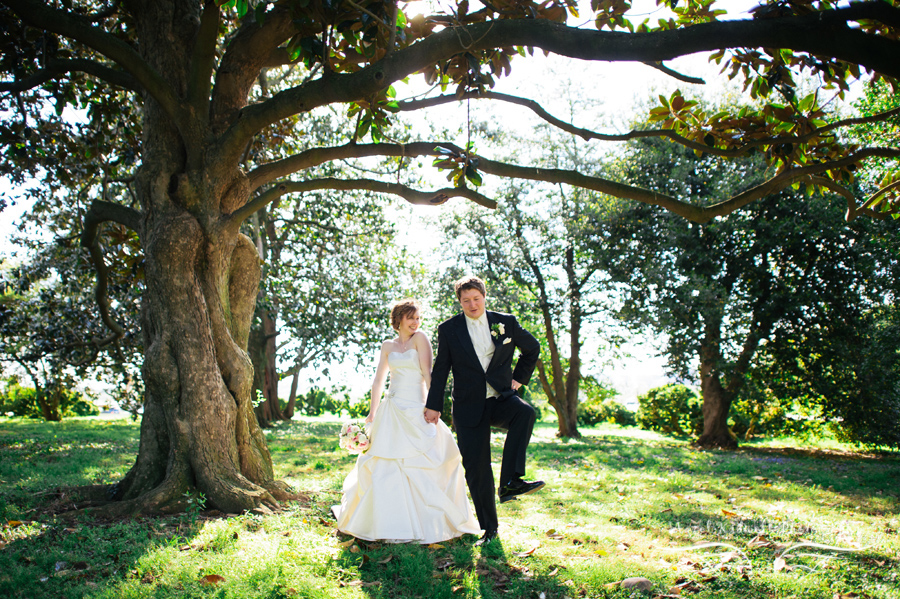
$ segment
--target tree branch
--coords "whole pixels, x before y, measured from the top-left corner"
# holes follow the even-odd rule
[[[683,82],[694,84],[705,84],[705,80],[702,79],[681,74],[666,66],[660,61],[644,61],[644,64],[676,79]]]
[[[900,107],[867,117],[852,118],[844,119],[810,131],[800,136],[791,135],[753,139],[736,148],[724,149],[710,146],[684,137],[672,129],[635,130],[622,134],[605,134],[577,127],[553,116],[534,100],[506,94],[489,92],[469,92],[461,96],[451,94],[397,103],[401,111],[412,111],[460,101],[464,99],[486,99],[512,103],[529,109],[542,119],[561,130],[586,140],[613,141],[619,142],[647,138],[667,138],[685,147],[715,156],[731,158],[747,155],[752,149],[767,145],[794,144],[803,143],[845,126],[879,122],[900,114]]]
[[[875,156],[898,157],[900,153],[898,149],[871,148],[863,150],[842,159],[799,167],[787,169],[756,186],[723,201],[709,206],[697,206],[668,195],[612,181],[599,177],[592,177],[568,170],[527,167],[497,162],[478,156],[478,168],[483,172],[503,177],[542,181],[553,183],[563,183],[608,194],[617,197],[659,206],[694,222],[705,223],[716,217],[726,215],[754,201],[784,188],[799,179],[819,174],[826,171],[851,165],[861,160]]]
[[[112,221],[123,225],[138,232],[141,221],[141,216],[139,212],[121,205],[103,201],[94,201],[84,218],[84,228],[81,239],[81,245],[87,249],[97,274],[97,282],[95,290],[95,297],[100,311],[101,319],[111,332],[109,336],[101,340],[95,341],[91,344],[97,347],[111,343],[123,337],[125,333],[124,329],[114,321],[110,313],[110,307],[108,295],[108,273],[103,256],[102,248],[99,242],[99,229],[102,222]]]
[[[213,1],[208,1],[203,9],[199,28],[192,53],[186,100],[193,109],[196,116],[206,121],[209,117],[210,83],[215,63],[215,52],[219,26],[220,14],[218,4]]]
[[[285,194],[306,192],[326,189],[335,190],[361,190],[398,195],[414,205],[439,205],[454,197],[463,197],[487,208],[496,208],[496,202],[471,189],[458,187],[441,189],[429,192],[422,192],[401,184],[391,183],[370,179],[349,179],[322,178],[297,182],[291,181],[283,182],[260,194],[228,217],[229,224],[236,227],[256,211]]]
[[[876,211],[870,208],[872,197],[861,206],[859,206],[857,199],[850,190],[834,181],[823,177],[810,177],[810,182],[817,185],[824,187],[845,198],[847,202],[847,210],[845,214],[845,219],[848,223],[861,215],[866,216],[880,220],[888,220],[895,214],[900,213],[900,208],[895,208],[886,212],[882,212]]]
[[[134,78],[126,72],[113,69],[91,60],[83,59],[64,60],[60,59],[51,59],[44,68],[24,79],[12,82],[0,82],[0,92],[22,92],[37,87],[58,76],[70,72],[83,72],[103,80],[109,83],[134,92],[139,93],[142,88]]]
[[[704,223],[716,217],[723,216],[769,194],[779,191],[800,178],[814,176],[829,170],[844,167],[872,157],[900,157],[900,149],[886,148],[868,148],[838,160],[787,169],[754,187],[718,203],[708,206],[698,206],[665,194],[595,176],[590,176],[569,170],[522,166],[494,161],[480,156],[473,156],[482,172],[502,177],[566,184],[607,194],[616,197],[659,206],[694,222]],[[411,157],[416,156],[438,156],[438,146],[460,155],[465,152],[455,144],[417,142],[409,144],[348,144],[341,146],[312,149],[282,160],[259,167],[248,175],[251,191],[275,178],[333,160],[377,156]],[[243,214],[249,204],[232,215]],[[246,214],[252,214],[258,207]]]
[[[152,96],[175,123],[183,125],[181,104],[176,94],[164,78],[147,64],[131,46],[115,36],[90,25],[90,21],[67,12],[49,8],[45,4],[31,0],[3,0],[24,22],[36,28],[59,34],[85,44],[119,65],[134,77],[144,90]]]
[[[723,21],[701,24],[681,29],[637,34],[578,29],[540,19],[510,19],[449,27],[407,47],[396,51],[355,73],[335,74],[280,92],[265,102],[245,108],[227,133],[225,161],[234,162],[249,139],[267,126],[295,114],[327,104],[352,101],[372,95],[401,79],[456,54],[499,47],[530,46],[567,57],[595,61],[616,61],[659,62],[687,54],[728,48],[776,47],[832,57],[857,64],[885,75],[900,78],[900,62],[891,58],[900,54],[900,42],[847,27],[847,20],[872,19],[887,22],[900,18],[900,10],[882,2],[864,2],[842,8],[800,16],[774,19]]]
[[[244,106],[249,91],[256,81],[259,73],[264,67],[271,67],[280,60],[288,59],[286,53],[279,49],[280,45],[291,37],[296,31],[288,8],[277,6],[266,13],[265,23],[261,27],[256,21],[246,20],[227,47],[217,70],[211,105],[212,121],[216,130],[223,130],[234,120],[238,110]],[[239,157],[250,138],[248,138],[241,141],[226,141],[226,146],[230,143],[237,143],[239,147],[231,148]]]

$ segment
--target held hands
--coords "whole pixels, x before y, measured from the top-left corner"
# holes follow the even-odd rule
[[[515,380],[512,380],[510,386],[513,391],[518,390],[522,385],[522,384]]]
[[[424,411],[424,417],[425,421],[432,424],[436,424],[440,418],[441,412],[427,408]]]

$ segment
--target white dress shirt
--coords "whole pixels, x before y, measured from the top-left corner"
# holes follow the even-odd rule
[[[485,312],[477,319],[473,319],[465,315],[468,332],[474,348],[484,371],[486,372],[494,353],[494,344],[492,340],[486,314]],[[489,384],[486,384],[486,397],[495,397],[500,394]]]

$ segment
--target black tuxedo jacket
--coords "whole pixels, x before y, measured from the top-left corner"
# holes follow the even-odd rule
[[[498,334],[491,337],[494,344],[494,354],[486,372],[482,367],[469,335],[465,314],[459,314],[440,324],[438,328],[438,348],[432,371],[431,384],[426,403],[427,408],[442,412],[444,407],[444,392],[449,374],[453,372],[452,408],[454,421],[460,426],[476,426],[482,418],[486,401],[486,382],[490,384],[504,399],[516,394],[511,388],[512,379],[526,385],[530,379],[540,355],[540,344],[532,335],[520,326],[513,315],[486,311],[489,327]],[[521,353],[513,371],[513,358],[516,347]],[[499,334],[501,323],[505,331]]]

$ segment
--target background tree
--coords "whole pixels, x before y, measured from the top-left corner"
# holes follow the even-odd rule
[[[895,28],[900,11],[888,2],[866,2],[847,6],[809,0],[766,4],[749,20],[719,21],[712,2],[661,2],[675,11],[657,24],[628,22],[629,2],[598,5],[595,32],[563,25],[568,12],[577,12],[568,0],[538,4],[525,0],[490,5],[471,13],[465,0],[444,14],[406,18],[405,5],[374,1],[329,4],[302,0],[250,3],[169,0],[111,3],[2,0],[0,37],[4,152],[15,181],[41,176],[47,187],[64,187],[58,165],[75,162],[98,177],[85,193],[93,200],[85,212],[82,243],[96,252],[105,222],[119,223],[136,232],[144,255],[143,333],[145,398],[140,450],[135,466],[115,490],[110,512],[169,509],[194,485],[221,511],[236,512],[290,496],[273,476],[270,458],[251,405],[253,370],[247,348],[260,271],[258,251],[240,227],[253,213],[288,192],[358,189],[394,193],[414,203],[435,204],[460,196],[493,207],[493,201],[465,186],[485,174],[565,183],[659,205],[699,222],[734,210],[802,178],[817,176],[841,185],[859,161],[874,156],[897,156],[898,149],[843,147],[834,131],[846,124],[823,121],[817,97],[791,98],[792,72],[806,70],[821,75],[823,83],[843,87],[864,68],[886,77],[900,76]],[[458,93],[426,101],[442,102],[488,90],[493,78],[509,70],[509,58],[534,48],[578,59],[646,62],[665,70],[662,60],[702,51],[728,51],[728,64],[756,96],[766,97],[775,88],[788,99],[786,105],[735,115],[700,115],[688,101],[668,99],[656,114],[666,130],[654,132],[709,152],[731,155],[753,148],[771,149],[772,175],[763,185],[708,207],[594,176],[499,163],[448,142],[395,143],[384,134],[392,110],[417,109],[418,103],[395,103],[393,85],[418,72],[444,89],[454,85]],[[296,115],[334,104],[347,104],[359,121],[340,146],[308,147],[280,161],[258,162],[244,160],[252,139]],[[439,154],[458,186],[422,193],[383,174],[351,179],[288,180],[292,174],[330,161],[390,156],[402,159]],[[265,99],[255,96],[263,70],[297,68],[302,62],[307,71],[303,84],[271,87]],[[875,210],[861,212],[876,216],[895,210],[893,194]],[[71,105],[88,113],[74,124],[62,117]],[[130,179],[133,196],[116,192]],[[625,26],[635,34],[610,31]]]
[[[605,267],[614,280],[624,283],[626,295],[621,317],[637,327],[647,326],[665,338],[669,370],[681,379],[699,381],[703,402],[703,432],[697,442],[701,446],[733,447],[737,443],[727,426],[731,405],[741,391],[759,349],[765,341],[787,335],[795,341],[819,329],[826,330],[855,312],[880,306],[886,297],[897,297],[896,233],[884,224],[870,220],[846,223],[839,203],[814,193],[808,198],[798,191],[782,191],[745,209],[700,226],[645,205],[627,205],[610,223],[603,247],[608,257]],[[659,142],[642,141],[625,161],[628,179],[699,201],[716,196],[722,187],[730,188],[764,177],[761,161],[751,159],[725,163]],[[802,344],[797,351],[814,351]]]
[[[826,326],[803,331],[785,331],[762,349],[768,359],[761,373],[765,378],[767,388],[777,397],[800,397],[808,405],[818,410],[823,420],[829,422],[842,440],[874,447],[900,448],[900,319],[894,304],[865,309],[847,307]]]
[[[111,335],[97,311],[93,285],[94,273],[85,251],[67,239],[22,238],[21,242],[28,249],[19,256],[5,260],[0,267],[0,360],[26,376],[35,389],[33,398],[44,420],[57,421],[62,419],[65,405],[75,388],[91,380],[101,382],[115,391],[133,387],[134,375],[139,366],[142,349],[138,332],[139,297],[133,285],[140,272],[134,254],[128,255],[130,244],[116,244],[120,259],[119,268],[109,274],[108,283],[116,287],[116,305],[104,307],[107,317],[114,316],[129,325],[127,332],[112,343],[104,343]],[[129,233],[123,229],[118,233],[127,237]]]
[[[264,388],[260,383],[272,375],[261,373],[260,365],[267,364],[266,373],[273,372],[276,381],[287,376],[292,376],[291,392],[283,413],[258,413],[261,421],[293,416],[300,370],[314,364],[323,365],[355,356],[359,362],[368,357],[389,328],[387,314],[391,302],[415,285],[416,272],[404,250],[394,245],[395,229],[386,213],[387,203],[380,196],[339,195],[320,193],[302,194],[280,209],[268,212],[260,231],[269,261],[250,346],[257,373],[255,388]],[[276,317],[279,322],[279,342],[276,347],[274,331]],[[280,368],[275,368],[275,350],[280,353]],[[264,394],[267,400],[262,408],[273,403],[269,395]],[[327,366],[321,373],[328,376]]]

